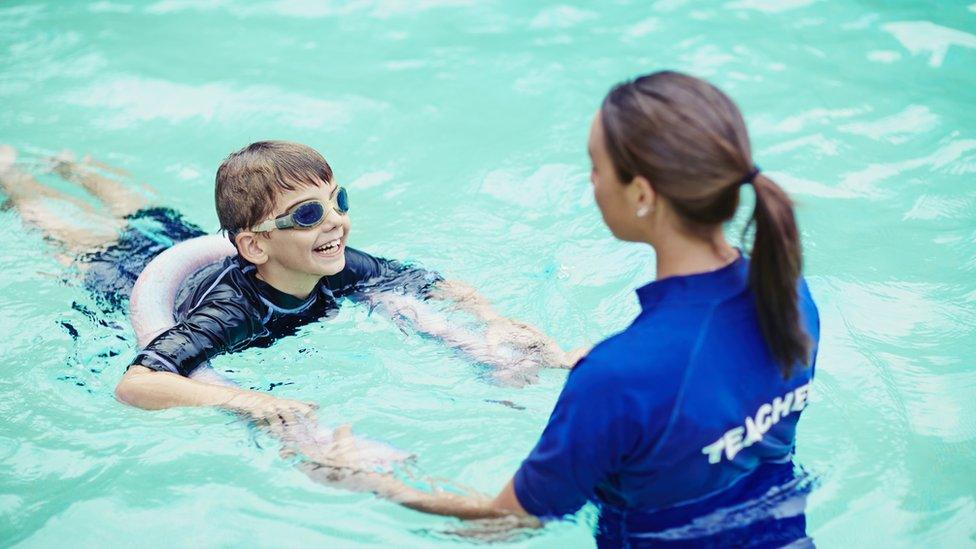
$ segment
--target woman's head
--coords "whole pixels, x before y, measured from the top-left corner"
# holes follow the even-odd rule
[[[756,296],[761,328],[774,357],[782,366],[784,375],[789,375],[794,365],[807,363],[810,343],[801,326],[797,306],[796,286],[801,267],[801,253],[792,205],[786,194],[771,180],[755,171],[748,134],[740,110],[721,90],[702,80],[675,72],[657,72],[615,86],[605,98],[591,128],[590,151],[594,167],[593,179],[595,196],[607,225],[619,239],[655,242],[673,230],[709,241],[734,214],[739,204],[739,190],[743,183],[752,183],[756,192],[756,208],[752,217],[756,227],[750,272],[750,284]]]
[[[707,82],[675,72],[658,72],[615,86],[605,98],[597,116],[594,133],[602,133],[602,144],[613,173],[597,174],[605,179],[612,178],[624,184],[636,183],[644,189],[646,203],[634,208],[635,212],[642,207],[653,210],[661,199],[674,211],[670,221],[680,224],[675,228],[694,234],[705,232],[732,218],[738,203],[738,183],[752,170],[751,151],[747,132],[740,112],[727,96]],[[639,187],[630,192],[636,195]]]

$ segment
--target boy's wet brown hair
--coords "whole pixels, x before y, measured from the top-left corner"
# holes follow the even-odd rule
[[[308,186],[315,186],[333,181],[333,173],[331,167],[321,154],[310,147],[297,143],[282,141],[259,141],[251,144],[229,155],[218,168],[216,176],[215,195],[216,209],[221,228],[227,232],[232,241],[236,233],[254,226],[268,218],[273,212],[278,197],[285,192]]]

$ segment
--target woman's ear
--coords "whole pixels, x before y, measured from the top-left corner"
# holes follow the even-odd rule
[[[637,176],[626,186],[629,197],[629,200],[634,208],[636,216],[642,218],[647,216],[653,212],[657,204],[658,195],[648,180],[642,176]]]
[[[256,265],[263,264],[268,261],[268,255],[265,249],[263,240],[259,238],[257,234],[249,231],[241,231],[235,237],[235,242],[239,255],[250,263]]]

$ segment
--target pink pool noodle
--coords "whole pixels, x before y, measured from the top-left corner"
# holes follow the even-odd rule
[[[179,243],[164,251],[150,262],[137,279],[130,298],[130,320],[136,335],[139,348],[143,348],[158,335],[175,324],[174,310],[177,293],[181,283],[188,277],[203,267],[236,253],[234,246],[222,235],[209,235],[195,238]]]

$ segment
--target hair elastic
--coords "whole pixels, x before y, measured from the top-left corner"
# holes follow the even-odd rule
[[[753,184],[755,178],[761,171],[759,167],[754,165],[752,169],[744,178],[740,180],[737,184],[739,186],[746,184]]]

